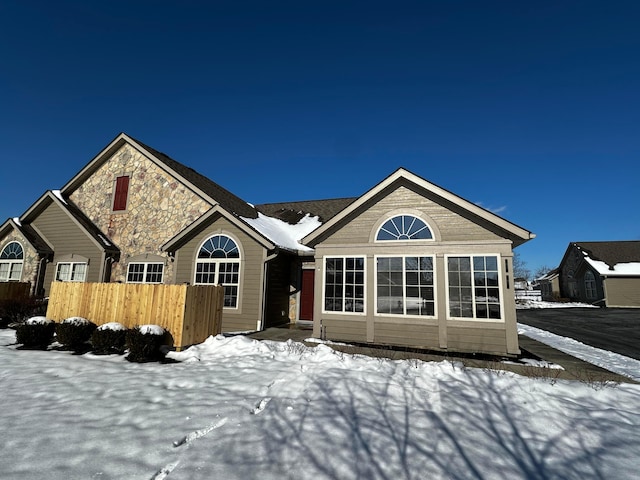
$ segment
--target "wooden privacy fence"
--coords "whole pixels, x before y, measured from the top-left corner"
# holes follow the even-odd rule
[[[0,282],[0,300],[19,299],[28,298],[30,291],[30,283],[26,282]]]
[[[203,342],[208,336],[220,333],[221,327],[224,289],[220,286],[126,284],[108,283],[53,282],[50,290],[47,314],[47,318],[58,322],[70,317],[77,316],[83,317],[98,325],[113,322],[118,322],[129,328],[139,325],[152,324],[160,326],[171,333],[175,347],[179,348]]]

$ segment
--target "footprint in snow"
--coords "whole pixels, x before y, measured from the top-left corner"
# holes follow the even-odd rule
[[[267,397],[268,398],[263,398],[258,404],[257,406],[252,409],[250,413],[254,415],[260,414],[266,407],[271,400],[271,398]]]

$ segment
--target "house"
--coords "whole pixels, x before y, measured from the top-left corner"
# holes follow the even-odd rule
[[[555,268],[536,279],[537,285],[541,292],[542,301],[556,301],[561,298],[560,291],[559,268]]]
[[[224,284],[223,331],[258,330],[280,324],[301,321],[313,322],[315,336],[327,339],[511,355],[519,353],[514,304],[513,249],[535,236],[530,232],[406,170],[400,168],[360,197],[252,205],[200,174],[122,132],[59,190],[45,192],[25,213],[0,225],[0,281],[30,281],[34,295],[47,295],[52,281]]]
[[[605,307],[640,307],[640,241],[600,241],[598,242],[576,242],[570,243],[563,257],[559,267],[559,274],[560,292],[562,296],[575,301],[579,301]]]

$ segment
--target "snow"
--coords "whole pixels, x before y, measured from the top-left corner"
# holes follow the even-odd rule
[[[13,219],[12,219],[14,223],[16,223],[17,226],[20,227],[22,226],[21,222],[19,218],[20,217],[13,217]]]
[[[615,353],[592,347],[576,340],[569,338],[560,336],[544,330],[524,324],[518,323],[518,333],[539,341],[571,355],[575,357],[604,368],[610,371],[621,374],[634,380],[640,382],[640,361]]]
[[[318,228],[321,224],[319,217],[315,216],[305,215],[297,224],[292,225],[279,219],[267,216],[258,212],[258,217],[254,219],[252,218],[240,217],[245,222],[265,237],[281,247],[296,251],[301,251],[310,252],[314,250],[298,242],[300,240],[313,231]]]
[[[63,204],[67,205],[68,204],[67,202],[62,195],[60,190],[52,190],[53,195],[60,200]]]
[[[614,265],[611,269],[609,265],[602,261],[594,260],[589,257],[584,258],[600,275],[607,276],[640,276],[640,262],[619,263]]]
[[[147,324],[149,325],[142,325],[138,327],[138,330],[143,334],[147,334],[160,336],[164,335],[165,331],[164,330],[161,326]]]
[[[63,320],[62,323],[75,325],[77,326],[86,325],[87,325],[91,322],[87,319],[82,317],[76,317],[78,316],[74,317],[70,317],[66,319]]]
[[[126,328],[123,324],[116,322],[108,322],[97,327],[97,330],[108,330],[117,331],[126,330]]]
[[[578,302],[556,302],[542,301],[534,299],[519,299],[516,303],[516,309],[535,309],[558,308],[599,308],[599,307],[589,304]]]
[[[181,363],[129,363],[120,356],[77,355],[61,351],[17,350],[13,330],[0,330],[0,387],[3,399],[0,468],[3,479],[24,480],[36,478],[160,480],[237,479],[381,479],[552,478],[575,479],[604,478],[637,479],[637,459],[640,448],[640,385],[598,386],[584,382],[522,377],[509,372],[466,368],[454,362],[399,361],[344,354],[322,344],[310,348],[298,343],[260,342],[243,337],[214,337],[186,351],[170,355]]]
[[[29,325],[38,325],[42,324],[43,325],[51,323],[53,321],[43,316],[36,316],[28,319],[27,319],[25,323]]]

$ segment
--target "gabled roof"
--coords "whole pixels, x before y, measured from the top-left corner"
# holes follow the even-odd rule
[[[119,249],[77,206],[70,201],[62,197],[59,191],[53,191],[49,190],[38,199],[20,218],[20,223],[24,226],[30,223],[52,202],[59,206],[81,230],[83,230],[87,235],[100,249],[113,254],[119,254]]]
[[[227,210],[235,214],[251,218],[257,218],[257,211],[249,204],[235,195],[196,171],[174,160],[167,155],[154,149],[124,133],[121,133],[95,157],[75,176],[61,189],[62,195],[66,198],[76,189],[123,145],[128,143],[141,152],[159,167],[176,178],[202,198],[212,204],[219,203]]]
[[[7,220],[4,224],[0,225],[0,238],[5,236],[9,230],[13,229],[19,232],[32,246],[40,255],[45,256],[53,254],[53,252],[49,246],[29,224],[23,225],[18,218],[13,218]]]
[[[596,242],[575,242],[571,243],[567,251],[575,248],[582,252],[587,262],[600,274],[605,276],[626,275],[640,276],[640,241],[600,241]]]
[[[535,237],[533,233],[477,205],[402,168],[400,168],[330,219],[319,228],[305,237],[302,241],[304,244],[313,246],[321,236],[329,231],[341,221],[357,210],[378,195],[388,189],[403,185],[412,185],[424,190],[438,197],[444,201],[457,206],[474,216],[493,225],[503,232],[506,237],[512,240],[514,247],[518,246]]]
[[[321,222],[325,222],[334,216],[356,200],[357,196],[350,198],[345,198],[291,202],[273,203],[258,205],[255,207],[259,212],[271,217],[277,218],[291,224],[295,224],[306,215],[317,216]]]
[[[252,237],[260,244],[267,249],[272,249],[276,247],[276,244],[272,242],[267,238],[248,226],[243,220],[229,212],[220,205],[216,205],[161,246],[161,251],[174,252],[187,242],[192,237],[197,234],[213,222],[217,216],[222,216]]]

